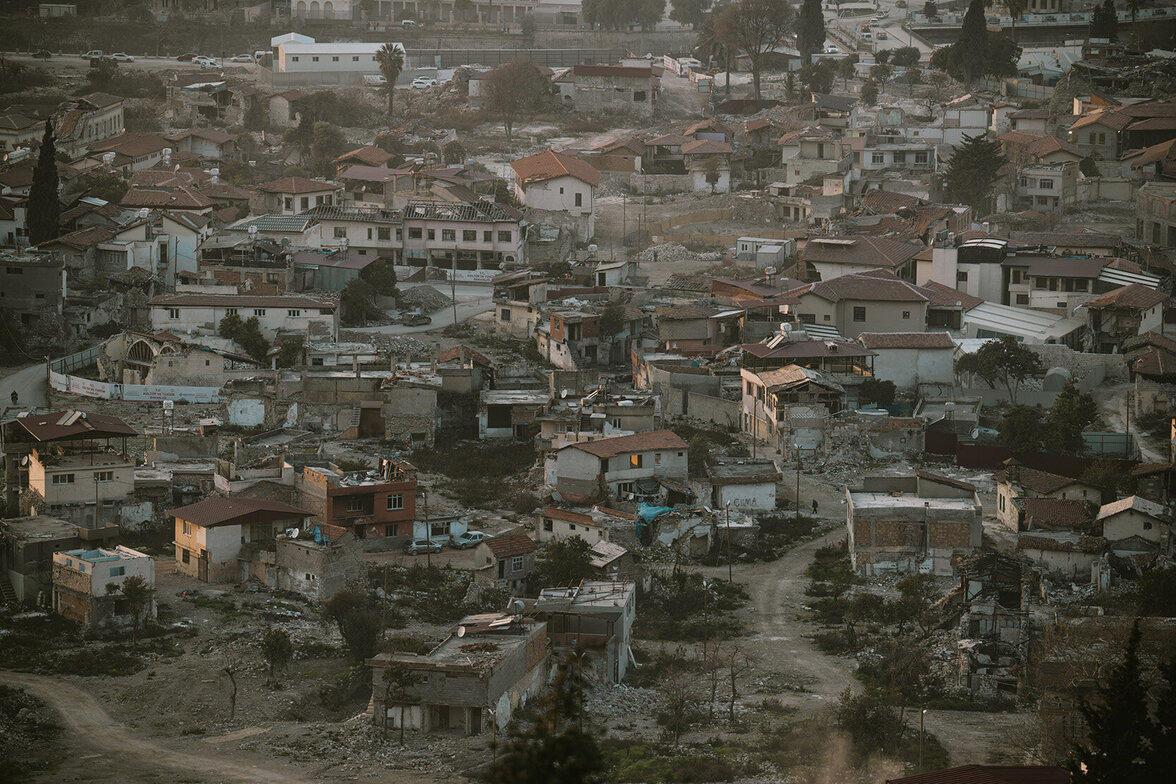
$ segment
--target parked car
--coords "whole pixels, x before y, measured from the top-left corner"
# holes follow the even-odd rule
[[[32,56],[39,59],[50,59],[52,56],[51,52],[45,49],[41,49],[33,53]]]
[[[841,52],[840,48],[834,45],[830,45],[824,48],[824,54],[840,54]]]
[[[458,535],[451,535],[450,540],[450,546],[456,549],[467,549],[475,547],[482,542],[491,536],[481,531],[468,531]]]
[[[415,28],[420,25],[415,20],[408,19],[401,22],[403,28]]]
[[[253,56],[246,54],[240,54],[230,58],[230,62],[237,63],[253,63],[254,61]]]
[[[873,41],[874,39],[873,35],[869,32],[867,32],[862,35],[862,40],[867,41]]]
[[[197,57],[193,62],[198,65],[203,69],[211,68],[212,69],[219,68],[219,63],[214,59],[210,57]]]
[[[431,324],[431,317],[423,314],[415,313],[413,314],[408,314],[401,319],[401,324],[407,326],[421,326]]]
[[[429,77],[417,77],[411,82],[411,87],[415,89],[424,89],[433,87],[437,85],[437,80]]]
[[[888,40],[888,34],[883,31],[879,31],[877,34],[877,40]]]
[[[196,53],[186,53],[176,57],[177,61],[185,62],[189,62],[195,60],[201,56]]]
[[[417,555],[425,553],[437,553],[441,552],[443,546],[440,541],[422,538],[414,539],[404,546],[404,553],[411,555]]]
[[[105,54],[103,50],[99,50],[95,49],[88,52],[82,55],[83,58],[88,59],[100,58]]]
[[[131,55],[124,53],[120,52],[116,52],[109,57],[114,60],[118,62],[134,62],[135,58]]]

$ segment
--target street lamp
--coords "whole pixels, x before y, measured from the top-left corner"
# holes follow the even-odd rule
[[[925,730],[924,719],[928,709],[922,709],[920,712],[920,724],[919,747],[919,752],[918,771],[920,774],[923,770],[923,754]]]

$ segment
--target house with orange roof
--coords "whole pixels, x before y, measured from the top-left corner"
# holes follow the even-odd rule
[[[257,202],[254,207],[255,212],[295,215],[318,206],[340,204],[342,196],[342,186],[333,182],[296,176],[290,176],[256,186]]]
[[[514,191],[520,203],[531,209],[566,213],[575,219],[577,232],[582,239],[594,236],[594,197],[600,178],[599,171],[585,161],[570,155],[549,150],[539,154],[526,157],[510,162],[515,175]]]

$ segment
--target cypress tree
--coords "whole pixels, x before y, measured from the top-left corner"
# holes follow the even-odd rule
[[[1148,739],[1154,732],[1148,709],[1147,690],[1142,682],[1139,657],[1140,631],[1136,620],[1128,642],[1123,661],[1112,670],[1105,686],[1099,690],[1097,703],[1081,702],[1080,709],[1089,729],[1089,748],[1077,747],[1069,762],[1073,781],[1106,784],[1147,780]]]
[[[980,136],[964,136],[963,142],[953,153],[943,178],[947,193],[956,202],[970,205],[977,213],[985,214],[989,209],[993,187],[1001,175],[1001,170],[1008,161],[1003,154],[999,142]]]
[[[59,217],[60,207],[58,199],[59,180],[56,165],[55,140],[51,120],[46,120],[38,161],[34,169],[28,202],[27,225],[30,243],[35,245],[56,238],[59,234]]]
[[[797,19],[797,47],[802,59],[802,65],[808,65],[811,61],[812,53],[823,51],[826,33],[820,0],[803,0]]]
[[[954,47],[955,53],[959,60],[963,74],[967,80],[971,81],[983,75],[987,69],[989,40],[988,35],[984,0],[971,0],[963,21],[959,37]]]

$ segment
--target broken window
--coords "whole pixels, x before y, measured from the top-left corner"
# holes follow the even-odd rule
[[[363,499],[359,496],[349,496],[347,499],[347,511],[352,512],[363,511]]]
[[[543,530],[546,532],[553,532],[553,521],[549,518],[544,518],[543,523]]]

